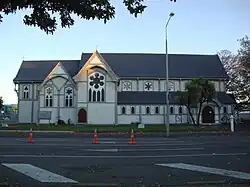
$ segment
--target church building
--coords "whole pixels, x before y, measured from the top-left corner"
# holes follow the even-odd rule
[[[14,77],[15,90],[18,96],[18,119],[19,123],[56,123],[60,120],[69,121],[74,124],[129,124],[138,122],[144,124],[161,124],[165,123],[166,101],[165,54],[129,53],[100,53],[97,50],[93,53],[82,53],[80,60],[53,60],[23,61],[15,78]],[[223,67],[218,55],[169,54],[169,114],[171,124],[185,124],[191,121],[186,107],[178,105],[178,101],[175,99],[178,91],[185,91],[185,83],[193,78],[201,78],[208,79],[215,84],[216,96],[212,102],[203,104],[200,121],[203,124],[217,124],[225,122],[233,111],[235,101],[233,97],[225,92],[225,85],[228,77]],[[197,108],[192,109],[195,118],[197,114]]]

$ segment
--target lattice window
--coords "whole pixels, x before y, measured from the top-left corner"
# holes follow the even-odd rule
[[[94,72],[96,73],[92,73],[89,77],[89,102],[104,102],[105,98],[105,76],[99,72]]]
[[[53,89],[51,87],[47,87],[45,90],[45,106],[48,107],[52,107],[53,105]]]
[[[174,91],[175,89],[174,82],[170,82],[169,81],[168,86],[169,91]]]
[[[23,99],[29,99],[29,86],[25,85],[23,88]]]
[[[68,86],[65,90],[65,106],[68,107],[72,107],[73,105],[73,88],[69,87]]]
[[[153,82],[150,82],[148,81],[144,83],[144,91],[153,91]]]
[[[123,83],[122,87],[123,85],[122,90],[125,91],[132,91],[132,83],[128,81],[123,82]]]

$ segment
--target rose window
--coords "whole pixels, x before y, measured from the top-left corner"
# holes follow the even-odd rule
[[[100,73],[95,73],[94,75],[90,76],[90,83],[89,84],[90,86],[95,88],[96,89],[100,88],[99,87],[104,85],[104,76],[99,74]]]

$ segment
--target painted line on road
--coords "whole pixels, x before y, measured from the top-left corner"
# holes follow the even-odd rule
[[[198,157],[223,156],[244,156],[249,154],[247,153],[213,153],[209,154],[192,154],[174,155],[116,155],[118,156],[110,155],[30,155],[26,154],[22,155],[0,155],[0,158],[94,158],[107,159],[111,159],[118,158],[116,159],[123,158],[121,159],[128,158],[159,158],[186,157]]]
[[[229,177],[233,177],[235,178],[249,180],[250,178],[250,173],[246,173],[237,171],[228,170],[215,168],[209,167],[207,167],[195,165],[180,163],[171,163],[169,164],[155,164],[155,165],[168,167],[182,169],[186,170],[195,171],[206,173],[215,174]]]
[[[118,149],[87,149],[87,151],[91,151],[102,152],[118,152]]]
[[[149,151],[147,152],[156,151],[185,151],[189,150],[187,151],[198,150],[204,150],[204,148],[177,148],[169,149],[165,148],[164,150],[164,148],[154,149],[121,149],[115,148],[117,149],[83,149],[82,151],[86,150],[87,151],[108,152],[145,152]]]
[[[78,183],[77,181],[73,180],[57,174],[51,172],[34,166],[29,164],[16,164],[2,163],[2,165],[7,167],[11,169],[19,172],[34,179],[44,183]]]

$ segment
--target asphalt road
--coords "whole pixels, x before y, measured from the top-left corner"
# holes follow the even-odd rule
[[[99,137],[99,144],[92,144],[92,137],[86,136],[44,137],[34,135],[34,143],[28,143],[27,138],[21,137],[0,137],[0,186],[6,184],[14,186],[93,186],[132,186],[136,185],[141,186],[175,186],[202,186],[205,184],[210,184],[210,186],[225,186],[225,184],[232,184],[226,186],[250,186],[250,136],[213,136],[162,138],[152,137],[154,138],[140,136],[135,138],[137,144],[133,145],[128,144],[129,138],[124,136],[116,137]]]

